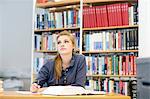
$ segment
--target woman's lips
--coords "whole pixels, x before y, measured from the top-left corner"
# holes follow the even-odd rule
[[[65,50],[67,48],[62,48],[59,50]]]

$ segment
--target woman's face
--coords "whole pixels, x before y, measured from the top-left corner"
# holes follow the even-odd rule
[[[66,55],[64,54],[68,54],[72,53],[72,51],[74,47],[72,43],[72,42],[68,36],[64,35],[62,36],[60,36],[57,41],[57,47],[59,54],[64,55],[62,54]]]

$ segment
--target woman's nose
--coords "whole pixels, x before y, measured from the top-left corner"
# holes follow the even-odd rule
[[[64,43],[63,44],[62,42],[61,47],[64,47]]]

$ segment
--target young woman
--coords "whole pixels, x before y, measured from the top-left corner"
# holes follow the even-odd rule
[[[65,85],[80,86],[84,87],[86,78],[86,64],[85,57],[82,55],[77,54],[73,53],[73,52],[76,47],[75,38],[67,31],[63,31],[62,33],[61,31],[57,37],[57,44],[58,54],[55,58],[54,60],[49,60],[41,69],[38,74],[37,81],[38,82],[33,83],[31,86],[30,90],[33,92],[37,92],[38,89],[42,87],[46,84],[48,88],[48,86],[59,85]]]

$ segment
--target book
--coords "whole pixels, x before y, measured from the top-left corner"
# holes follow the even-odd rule
[[[87,90],[82,87],[78,86],[51,86],[45,89],[45,90],[41,92],[41,94],[48,95],[94,95],[103,94],[107,94],[103,91],[99,91]]]

